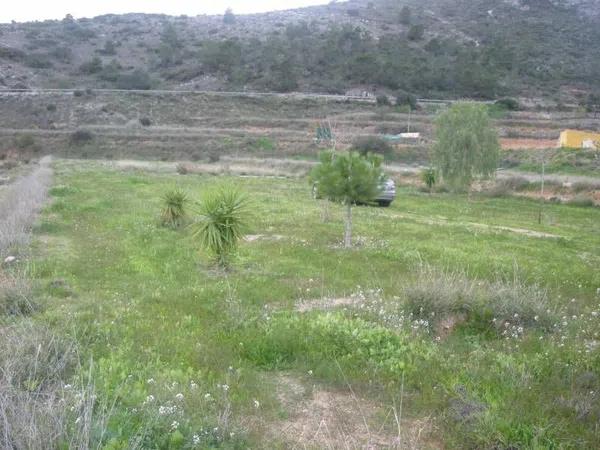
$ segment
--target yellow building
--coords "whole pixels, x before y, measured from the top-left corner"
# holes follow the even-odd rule
[[[587,148],[600,149],[600,133],[577,130],[566,130],[561,133],[559,141],[559,146],[569,148]]]

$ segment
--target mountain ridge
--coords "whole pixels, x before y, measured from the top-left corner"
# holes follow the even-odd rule
[[[352,0],[347,2],[234,17],[229,23],[221,16],[174,16],[134,14],[100,16],[90,19],[73,19],[0,25],[0,88],[30,87],[105,88],[120,87],[258,91],[343,93],[354,88],[391,94],[407,91],[423,96],[496,98],[504,95],[551,97],[568,101],[599,90],[600,52],[595,44],[600,41],[599,10],[597,3],[589,0],[452,0],[443,2],[438,0],[372,1]]]

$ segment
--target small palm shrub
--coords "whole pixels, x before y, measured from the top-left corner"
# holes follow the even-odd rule
[[[226,269],[229,265],[230,257],[236,250],[246,228],[248,216],[248,202],[247,197],[235,189],[227,188],[210,193],[200,205],[200,216],[192,236],[199,241],[200,246],[211,253],[215,257],[216,263],[220,268]]]
[[[163,207],[161,217],[162,225],[176,228],[182,225],[186,217],[186,212],[185,208],[188,201],[186,193],[180,190],[176,189],[167,192],[163,197]]]
[[[427,187],[430,192],[431,192],[433,188],[437,181],[436,173],[435,169],[431,168],[430,168],[423,170],[421,174],[421,178],[423,182]]]

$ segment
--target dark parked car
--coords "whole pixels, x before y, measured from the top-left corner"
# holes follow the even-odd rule
[[[392,179],[385,177],[379,185],[380,190],[379,193],[372,201],[380,206],[384,207],[388,207],[395,200],[396,194],[396,187],[395,183]],[[314,198],[321,198],[323,197],[319,191],[318,184],[314,184],[312,192]]]

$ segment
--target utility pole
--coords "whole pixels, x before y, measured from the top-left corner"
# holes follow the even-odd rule
[[[542,155],[542,163],[541,184],[540,201],[540,205],[538,219],[538,224],[542,224],[542,213],[544,201],[544,197],[545,177],[545,152],[543,152]]]

